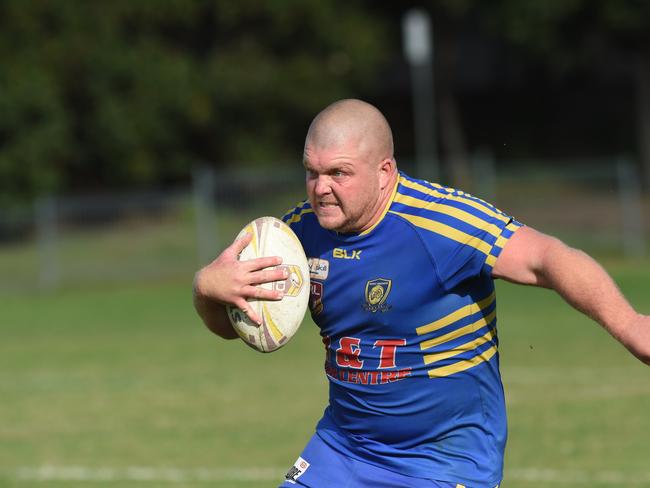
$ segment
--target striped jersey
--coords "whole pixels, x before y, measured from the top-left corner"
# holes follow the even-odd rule
[[[300,239],[309,260],[311,284],[310,309],[325,346],[325,371],[329,381],[329,403],[317,427],[317,434],[334,449],[354,458],[410,476],[458,483],[476,487],[494,487],[501,480],[506,434],[505,402],[499,370],[495,291],[491,271],[503,247],[521,224],[491,205],[470,195],[400,173],[390,203],[375,226],[358,234],[341,234],[321,228],[309,203],[303,202],[283,217]]]

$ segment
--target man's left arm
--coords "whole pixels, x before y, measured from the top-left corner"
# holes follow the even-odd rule
[[[584,313],[599,323],[641,361],[650,365],[650,317],[636,312],[623,295],[607,272],[593,259],[582,251],[571,248],[559,240],[528,227],[522,227],[510,238],[497,260],[492,272],[493,278],[501,278],[514,283],[538,286],[553,289],[575,308]]]

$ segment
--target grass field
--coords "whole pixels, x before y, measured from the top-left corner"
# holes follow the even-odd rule
[[[190,274],[178,279],[121,286],[91,285],[38,294],[18,293],[0,296],[0,487],[134,486],[215,487],[274,487],[305,444],[326,403],[326,383],[322,370],[322,347],[314,324],[306,323],[287,347],[270,355],[257,354],[238,341],[220,341],[201,326],[190,305]],[[650,486],[650,370],[631,357],[603,331],[573,311],[551,292],[499,283],[501,360],[509,411],[510,436],[507,450],[505,488],[542,488]],[[647,294],[650,287],[650,261],[629,262],[612,260],[605,263],[635,305],[648,313]]]

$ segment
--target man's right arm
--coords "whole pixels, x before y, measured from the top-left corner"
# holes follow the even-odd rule
[[[232,305],[238,307],[248,315],[250,319],[259,324],[261,319],[250,305],[246,298],[252,298],[266,300],[281,300],[284,295],[280,292],[265,289],[257,286],[264,283],[282,280],[286,278],[286,270],[280,269],[266,269],[281,264],[281,257],[267,257],[244,261],[239,261],[238,257],[241,252],[251,241],[251,234],[235,241],[214,260],[196,273],[193,284],[193,297],[194,307],[208,329],[220,337],[227,339],[233,339],[239,337],[231,325],[226,312],[226,305]]]
[[[197,285],[199,278],[199,271],[195,277],[193,289],[193,302],[195,309],[207,328],[215,334],[225,339],[234,339],[238,337],[237,333],[233,328],[227,315],[226,306],[211,299],[200,291]]]

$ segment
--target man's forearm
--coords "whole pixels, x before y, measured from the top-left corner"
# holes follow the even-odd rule
[[[226,310],[226,306],[205,295],[202,291],[197,278],[195,278],[193,289],[193,303],[196,310],[207,328],[215,334],[225,339],[234,339],[238,337],[237,333],[233,328],[228,317]]]
[[[635,313],[610,276],[599,264],[584,252],[571,248],[557,240],[549,245],[537,273],[540,285],[555,290],[571,305],[608,328],[625,319]]]
[[[636,312],[623,295],[613,280],[603,268],[589,256],[581,251],[569,247],[555,239],[548,247],[538,272],[539,284],[555,290],[571,305],[599,323],[636,356],[650,365],[650,319]]]

